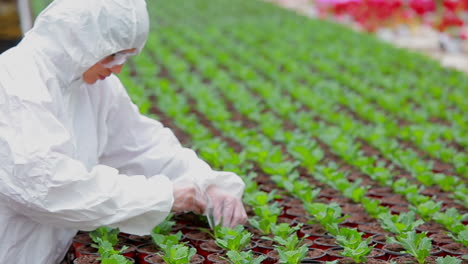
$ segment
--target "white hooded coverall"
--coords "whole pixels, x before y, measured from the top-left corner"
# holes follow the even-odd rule
[[[242,180],[233,173],[214,171],[191,150],[182,147],[171,131],[159,123],[140,114],[116,75],[90,85],[83,83],[82,74],[93,65],[109,55],[123,50],[135,48],[139,51],[143,48],[149,29],[149,20],[144,0],[56,0],[38,16],[34,26],[17,46],[0,55],[0,263],[34,264],[56,264],[63,258],[77,230],[92,230],[103,225],[119,227],[121,231],[140,235],[149,233],[153,227],[164,219],[170,211],[173,203],[173,185],[193,181],[201,188],[214,184],[240,199],[244,186]]]

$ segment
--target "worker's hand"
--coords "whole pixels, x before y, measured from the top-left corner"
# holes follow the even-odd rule
[[[208,197],[212,211],[216,226],[221,223],[223,226],[232,228],[240,224],[244,224],[247,220],[247,215],[244,208],[241,198],[235,197],[223,190],[215,186],[210,186],[207,190]]]
[[[172,212],[192,212],[198,214],[202,214],[206,209],[208,203],[206,194],[205,194],[194,184],[186,184],[188,185],[174,187],[173,193],[174,197],[174,202],[172,208]]]

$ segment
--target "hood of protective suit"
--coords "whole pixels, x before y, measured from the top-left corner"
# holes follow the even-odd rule
[[[27,32],[24,40],[18,45],[31,51],[26,53],[33,54],[39,60],[45,63],[48,72],[53,72],[55,77],[59,79],[60,85],[66,87],[74,81],[81,78],[83,73],[99,61],[112,54],[123,50],[136,48],[139,53],[145,44],[149,30],[149,20],[145,0],[56,0],[37,17],[33,28]]]

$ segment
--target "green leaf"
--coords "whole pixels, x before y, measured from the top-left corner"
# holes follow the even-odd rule
[[[175,224],[175,221],[171,221],[170,219],[174,216],[172,215],[174,214],[170,213],[163,222],[153,228],[152,233],[158,234],[165,235],[169,234],[172,228]]]
[[[289,250],[283,247],[276,247],[277,252],[278,250],[279,258],[281,263],[294,264],[299,264],[303,260],[306,255],[308,250],[308,246],[306,245],[302,245],[302,246],[295,250]]]
[[[154,243],[164,250],[167,247],[178,244],[181,238],[182,238],[182,234],[180,231],[175,234],[165,235],[164,235],[152,233],[151,235]]]
[[[378,215],[384,213],[389,212],[389,211],[388,207],[382,206],[380,205],[380,201],[377,199],[373,199],[373,200],[366,197],[364,197],[361,202],[362,205],[366,211],[369,215],[375,218],[377,218]]]
[[[89,233],[92,240],[96,243],[98,243],[97,237],[98,238],[102,239],[101,240],[110,242],[112,246],[118,243],[118,235],[121,231],[117,228],[111,228],[106,226],[102,226],[93,231]]]
[[[452,256],[447,256],[443,257],[440,257],[436,259],[436,264],[461,264],[462,262],[462,260]]]
[[[264,254],[256,258],[255,257],[252,251],[251,250],[247,252],[241,251],[242,252],[236,251],[229,251],[225,254],[228,256],[230,264],[260,264],[267,258]]]
[[[241,224],[232,229],[228,227],[222,227],[217,231],[216,244],[221,247],[225,249],[230,250],[239,251],[246,247],[250,241],[253,234],[249,233]]]
[[[281,224],[276,224],[271,227],[272,231],[273,234],[277,237],[279,237],[283,239],[286,239],[291,236],[295,233],[301,228],[303,224],[301,223],[295,226],[292,226],[286,223],[279,223]]]
[[[167,264],[186,264],[190,263],[191,257],[196,254],[196,249],[191,247],[186,246],[181,244],[177,244],[173,245],[168,245],[164,250],[164,255],[159,254]]]
[[[433,200],[429,200],[423,203],[417,204],[417,206],[410,208],[413,210],[419,215],[426,221],[430,221],[435,213],[439,211],[442,205],[442,201],[437,202],[431,201]]]
[[[383,213],[378,215],[378,219],[384,229],[392,233],[397,234],[401,234],[413,230],[420,225],[424,223],[422,219],[416,220],[416,216],[414,212],[410,211],[411,212],[402,213],[399,215],[394,215],[389,212]]]
[[[404,248],[406,252],[415,257],[420,264],[424,263],[425,259],[429,255],[432,248],[432,244],[431,240],[427,236],[426,232],[421,233],[417,233],[414,231],[410,231],[401,234],[396,237],[396,239],[391,237],[387,237],[387,243],[395,243],[400,245]]]
[[[367,257],[371,252],[373,248],[368,246],[368,242],[366,241],[362,241],[362,242],[358,244],[358,246],[354,248],[348,247],[344,247],[344,248],[341,254],[343,256],[352,258],[356,263],[360,263],[367,262]]]
[[[462,244],[466,247],[468,247],[468,228],[465,227],[465,229],[457,234],[455,234],[449,233],[449,237],[450,236],[457,242]]]

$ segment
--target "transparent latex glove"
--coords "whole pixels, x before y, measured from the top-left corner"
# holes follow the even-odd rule
[[[206,192],[208,196],[208,205],[206,209],[205,213],[212,228],[216,225],[221,224],[225,227],[230,227],[232,228],[240,224],[244,224],[247,220],[247,215],[243,205],[242,200],[215,186],[210,186]]]
[[[188,184],[181,186],[174,186],[174,190],[173,192],[174,198],[174,202],[172,208],[172,212],[192,212],[196,214],[203,214],[206,210],[207,205],[208,203],[206,194],[202,192],[200,188],[194,184]]]

